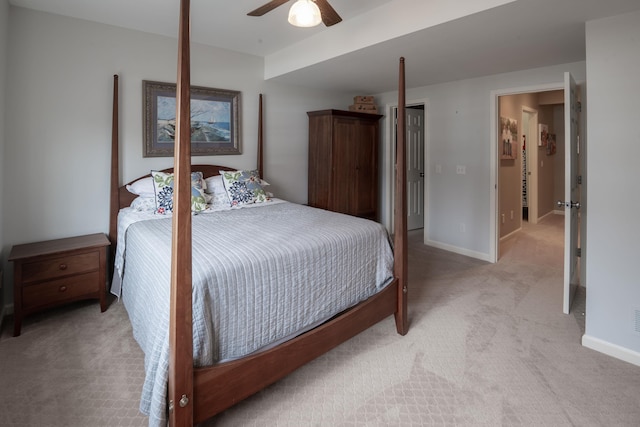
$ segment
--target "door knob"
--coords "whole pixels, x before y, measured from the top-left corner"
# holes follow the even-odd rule
[[[420,177],[424,177],[425,175],[422,171],[419,175]]]
[[[560,207],[573,208],[580,209],[580,202],[576,202],[570,201],[572,202],[566,202],[559,200],[557,202],[557,206]]]

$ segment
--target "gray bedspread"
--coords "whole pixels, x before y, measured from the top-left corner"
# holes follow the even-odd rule
[[[194,366],[204,366],[241,357],[292,337],[375,294],[389,284],[392,278],[393,256],[386,230],[379,223],[286,202],[256,207],[193,216],[193,310]],[[134,222],[127,229],[121,295],[132,323],[134,336],[145,354],[145,380],[140,407],[142,412],[149,415],[149,426],[166,425],[165,417],[169,359],[169,331],[171,217]]]

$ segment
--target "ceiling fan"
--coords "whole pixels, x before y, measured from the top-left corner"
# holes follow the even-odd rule
[[[290,10],[289,22],[297,26],[313,26],[319,24],[319,21],[315,22],[310,25],[299,24],[292,21],[292,13],[296,7],[301,6],[305,3],[311,3],[311,7],[317,6],[319,10],[321,19],[325,26],[329,27],[342,21],[342,19],[329,3],[327,0],[297,0]],[[261,16],[283,4],[288,2],[290,0],[272,0],[260,7],[248,13],[249,16]]]

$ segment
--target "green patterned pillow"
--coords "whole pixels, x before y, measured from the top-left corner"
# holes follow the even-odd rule
[[[174,174],[157,171],[151,171],[154,185],[156,208],[155,213],[160,214],[165,214],[173,212],[173,196]],[[191,210],[194,212],[200,212],[206,209],[207,207],[203,186],[203,176],[201,172],[191,172]]]
[[[267,202],[269,199],[261,184],[261,180],[256,170],[249,171],[239,170],[237,171],[224,171],[220,173],[223,179],[226,191],[232,206],[237,206],[249,204]]]

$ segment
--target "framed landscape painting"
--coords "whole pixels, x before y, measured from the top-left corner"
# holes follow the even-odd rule
[[[240,139],[240,119],[239,115],[240,91],[191,86],[190,92],[191,100],[191,156],[204,155],[241,154]],[[143,129],[143,157],[172,157],[174,153],[176,118],[176,84],[150,81],[144,80],[143,85],[144,122]]]

